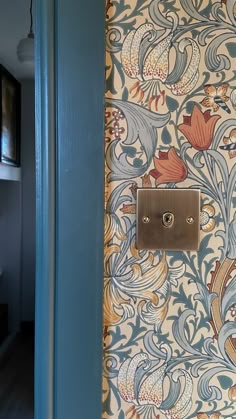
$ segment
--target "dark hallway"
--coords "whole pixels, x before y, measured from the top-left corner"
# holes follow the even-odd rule
[[[30,332],[20,332],[16,337],[0,361],[0,419],[33,419],[34,415],[34,335]]]

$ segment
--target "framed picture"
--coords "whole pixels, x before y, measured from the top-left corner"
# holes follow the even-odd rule
[[[0,119],[1,138],[0,149],[0,162],[3,163],[15,166],[20,166],[20,142],[21,132],[20,123],[21,115],[20,117],[21,109],[21,87],[19,82],[1,65],[0,66]]]

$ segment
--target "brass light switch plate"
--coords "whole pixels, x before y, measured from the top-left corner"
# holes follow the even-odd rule
[[[181,251],[188,250],[197,251],[199,248],[200,224],[200,190],[186,189],[150,189],[138,189],[137,194],[137,230],[136,241],[138,249],[163,250],[174,250]]]

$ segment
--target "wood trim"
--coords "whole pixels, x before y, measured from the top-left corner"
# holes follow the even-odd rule
[[[71,0],[37,0],[36,7],[36,192],[37,229],[36,244],[36,317],[35,382],[35,419],[59,419],[85,417],[89,419],[101,419],[102,339],[103,242],[104,182],[103,114],[104,92],[104,55],[105,5],[102,0],[92,0],[88,3]]]
[[[55,25],[54,8],[54,0],[36,0],[36,43],[35,47],[36,87],[36,290],[35,351],[35,419],[54,419],[54,318],[55,286],[55,161],[56,157],[55,148],[56,135],[55,124],[55,100],[54,29]]]
[[[104,58],[105,4],[103,0],[80,1],[76,0],[56,0],[57,19],[56,36],[56,53],[57,129],[57,242],[56,252],[57,268],[55,316],[55,369],[56,373],[55,388],[55,419],[75,419],[79,418],[94,419],[102,419],[102,310],[103,268],[104,193],[104,82],[105,62]]]

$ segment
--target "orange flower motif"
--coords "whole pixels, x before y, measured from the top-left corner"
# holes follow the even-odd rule
[[[200,223],[201,229],[205,232],[211,232],[215,227],[215,222],[214,218],[213,218],[215,214],[215,210],[213,206],[209,204],[205,205],[203,205],[202,209],[201,207],[200,218]]]
[[[142,181],[142,187],[145,188],[151,188],[152,186],[150,176],[150,174],[143,174],[145,175],[141,177]]]
[[[109,17],[108,13],[109,9],[113,6],[112,2],[109,0],[107,0],[106,3],[106,16],[107,20]]]
[[[236,157],[236,129],[232,129],[228,137],[225,136],[223,139],[223,144],[224,142],[225,146],[220,146],[220,149],[227,150],[230,158],[231,159],[235,157]]]
[[[205,413],[198,413],[197,415],[197,419],[219,419],[221,418],[221,414],[218,412],[214,412],[213,414],[209,415],[208,415]]]
[[[181,182],[185,180],[187,176],[187,168],[185,164],[181,158],[177,154],[173,146],[168,152],[163,152],[159,151],[159,158],[154,157],[154,163],[155,169],[151,170],[149,174],[156,180],[155,183],[157,185],[165,183],[176,183]]]
[[[131,192],[133,197],[134,197],[135,201],[137,198],[137,185],[138,184],[134,183],[129,187],[131,188],[129,188]]]
[[[130,415],[129,419],[141,419],[141,415],[137,412],[137,407],[134,405],[133,405],[127,410],[126,414],[127,418],[129,413],[131,416]],[[160,419],[160,415],[158,414],[154,416],[153,415],[153,419]],[[154,412],[155,408],[154,407],[152,413],[155,414]]]
[[[228,85],[229,84],[225,83],[223,84],[217,88],[215,86],[211,85],[207,85],[204,87],[204,91],[206,95],[206,97],[202,100],[201,104],[205,107],[211,107],[214,111],[215,113],[219,108],[220,106],[229,113],[230,113],[230,111],[228,107],[225,103],[229,100],[229,97],[225,94],[227,93]]]
[[[230,400],[234,402],[236,401],[236,385],[235,385],[231,387],[230,387],[228,391],[228,395]]]
[[[198,150],[205,150],[209,148],[213,139],[214,129],[217,122],[221,117],[217,115],[212,116],[209,109],[203,113],[198,106],[195,105],[191,116],[184,116],[184,123],[179,125],[178,128],[182,134],[184,134],[187,139],[194,148]]]
[[[134,204],[123,204],[123,206],[120,210],[124,213],[122,214],[135,214],[136,212],[136,205]]]

